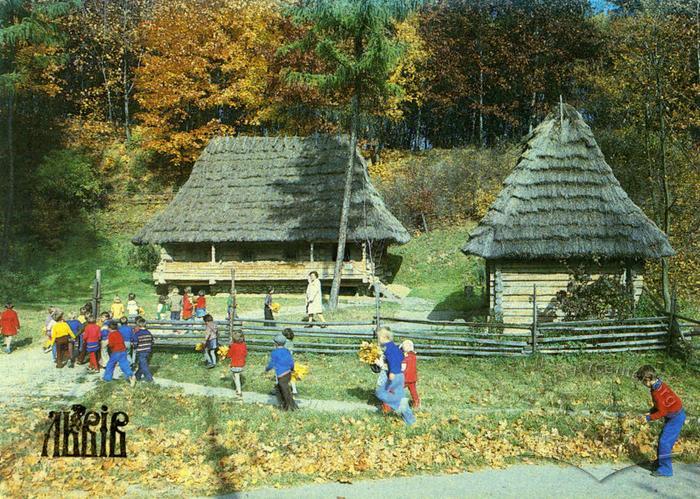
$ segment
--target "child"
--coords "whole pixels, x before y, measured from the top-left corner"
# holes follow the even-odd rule
[[[48,342],[50,343],[53,325],[55,324],[54,314],[55,310],[55,306],[48,306],[48,315],[45,321],[45,332]],[[45,353],[52,350],[52,355],[54,362],[56,357],[56,352],[55,347],[50,346],[45,349]]]
[[[420,399],[417,390],[416,385],[418,377],[417,374],[417,358],[414,349],[414,343],[410,340],[405,340],[401,345],[401,349],[404,354],[404,361],[402,365],[402,369],[404,372],[404,387],[408,389],[411,394],[413,409],[418,409],[420,406]]]
[[[88,315],[87,318],[87,324],[84,329],[83,335],[83,339],[89,358],[89,362],[88,371],[93,372],[99,372],[99,368],[98,357],[101,345],[100,346],[101,336],[100,328],[96,323],[94,316]]]
[[[127,358],[126,351],[122,335],[119,331],[117,322],[111,322],[109,326],[108,342],[108,346],[110,353],[103,377],[103,380],[107,382],[112,381],[113,377],[113,371],[118,363],[125,377],[129,379],[131,386],[134,386],[136,380]]]
[[[272,309],[272,295],[274,292],[274,288],[268,287],[266,295],[264,301],[264,319],[267,321],[274,321],[274,315]],[[263,325],[266,327],[275,327],[275,322],[267,322]]]
[[[110,308],[111,317],[119,318],[125,315],[125,308],[120,298],[117,294],[114,299],[112,304]]]
[[[232,342],[229,347],[227,357],[231,359],[231,363],[230,370],[233,375],[234,386],[238,397],[242,397],[241,384],[241,375],[246,362],[247,352],[247,348],[244,336],[240,333],[234,332],[232,336]]]
[[[290,328],[285,328],[282,333],[286,340],[284,346],[293,356],[294,350],[294,345],[293,341],[294,337],[294,331]],[[293,396],[298,393],[297,391],[295,382],[292,380],[290,380],[290,385]]]
[[[184,293],[182,299],[182,320],[190,320],[193,315],[193,305],[191,297],[191,287],[185,287]]]
[[[387,380],[386,384],[382,386],[378,386],[375,393],[378,399],[386,404],[401,415],[404,421],[407,425],[411,425],[415,423],[415,416],[409,406],[408,401],[404,396],[404,375],[402,371],[402,365],[404,358],[403,354],[399,348],[393,341],[393,334],[389,328],[380,328],[376,335],[380,346],[384,351],[384,356],[388,370]]]
[[[136,300],[136,296],[133,292],[128,295],[128,299],[126,307],[126,314],[129,320],[134,321],[140,312],[140,308]],[[121,318],[124,314],[120,315],[116,315],[112,314],[114,319]]]
[[[151,333],[145,328],[146,320],[142,317],[138,317],[136,322],[137,326],[133,335],[133,347],[138,359],[138,368],[135,374],[136,379],[140,380],[143,376],[147,382],[153,382],[153,377],[150,371],[149,362],[149,357],[152,351],[153,337]]]
[[[686,418],[681,399],[664,383],[660,380],[654,368],[649,365],[643,365],[636,373],[637,379],[650,389],[654,408],[645,417],[647,422],[664,418],[664,424],[659,438],[657,456],[657,469],[651,474],[660,477],[669,477],[673,475],[672,468],[672,449],[678,438]]]
[[[0,330],[5,340],[5,350],[7,354],[11,353],[11,344],[13,337],[17,335],[21,327],[18,316],[13,307],[13,303],[9,301],[5,304],[5,309],[0,316]]]
[[[77,318],[77,314],[72,313],[69,320],[66,322],[75,336],[75,340],[71,340],[71,354],[69,368],[74,368],[76,360],[80,352],[82,344],[82,325]]]
[[[108,343],[109,327],[112,322],[109,312],[102,312],[100,315],[100,333],[101,337],[100,341],[101,345],[99,359],[101,368],[105,368],[109,356],[108,353]]]
[[[88,313],[85,307],[81,307],[77,319],[81,324],[81,325],[85,325],[87,322],[87,317]]]
[[[206,365],[207,369],[216,367],[217,357],[216,351],[218,347],[218,327],[213,318],[210,314],[206,314],[203,318],[205,325],[205,333],[206,331],[204,350]]]
[[[56,309],[54,313],[56,321],[52,328],[51,344],[56,346],[56,368],[62,368],[65,366],[66,360],[72,356],[71,339],[75,341],[75,336],[68,324],[64,320],[64,315],[62,311]]]
[[[291,373],[294,368],[294,363],[292,355],[284,346],[287,340],[283,334],[277,334],[274,339],[275,348],[271,351],[270,360],[265,371],[266,372],[274,368],[277,381],[277,394],[280,400],[282,409],[286,411],[293,411],[298,408],[291,393],[289,385],[291,378]]]
[[[182,305],[183,301],[179,294],[179,290],[177,287],[173,287],[168,297],[170,302],[170,320],[180,320],[181,318]]]
[[[132,348],[132,336],[133,332],[132,328],[128,324],[128,317],[122,316],[119,320],[119,324],[118,329],[123,339],[126,351],[127,357],[132,366],[135,362],[135,355]]]
[[[206,306],[206,299],[204,290],[199,290],[195,305],[195,316],[198,318],[202,318],[207,315]]]
[[[158,299],[157,311],[156,316],[158,320],[166,320],[170,319],[170,308],[168,305],[168,297],[164,295],[160,295]]]

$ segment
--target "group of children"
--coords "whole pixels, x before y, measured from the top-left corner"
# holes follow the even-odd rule
[[[72,369],[77,364],[88,364],[88,372],[99,373],[100,369],[104,369],[103,380],[112,381],[115,368],[118,364],[124,375],[132,385],[139,379],[144,378],[149,382],[154,381],[150,371],[149,360],[153,344],[153,336],[146,327],[146,320],[138,313],[142,312],[135,303],[135,296],[130,294],[126,309],[118,298],[112,304],[110,312],[102,312],[97,318],[92,312],[91,307],[87,305],[81,309],[79,314],[71,314],[68,318],[63,311],[55,307],[49,307],[49,312],[45,324],[45,329],[47,337],[46,352],[51,351],[57,368],[62,368],[67,365]],[[130,317],[134,327],[129,325]]]
[[[203,319],[207,314],[206,295],[204,290],[199,290],[196,296],[193,296],[191,286],[184,287],[184,293],[180,296],[179,288],[173,287],[168,294],[159,296],[156,312],[156,317],[160,320],[189,320],[195,318]]]
[[[77,313],[68,317],[58,308],[50,307],[45,326],[48,339],[47,351],[52,351],[57,367],[74,367],[75,363],[89,363],[88,371],[97,372],[104,368],[103,380],[111,381],[117,364],[131,384],[142,378],[149,382],[154,380],[148,364],[153,345],[153,336],[147,329],[134,295],[130,294],[125,308],[116,296],[109,312],[103,312],[97,319],[88,304]],[[407,339],[397,346],[390,328],[381,328],[377,333],[377,341],[382,353],[371,367],[378,376],[375,394],[381,402],[384,414],[393,411],[400,414],[407,426],[414,424],[416,419],[412,409],[418,409],[421,404],[417,388],[417,359],[413,342]],[[686,417],[681,399],[660,378],[652,366],[644,365],[636,373],[636,378],[650,389],[653,407],[643,418],[648,422],[663,419],[664,423],[659,439],[655,475],[661,477],[672,476],[671,455]],[[283,410],[293,411],[298,408],[293,396],[297,391],[293,378],[294,366],[294,331],[288,328],[274,337],[274,346],[265,371],[274,371],[276,381],[275,390]],[[206,302],[201,292],[202,300],[190,301],[197,317],[201,317],[205,324],[205,359],[207,367],[215,367],[219,340],[218,327],[212,316],[206,313]],[[242,397],[242,376],[248,352],[244,334],[234,331],[226,356],[229,360],[236,395]],[[20,330],[20,321],[10,300],[0,316],[0,331],[5,339],[5,351],[10,354],[12,340]],[[187,287],[182,303],[184,312],[188,293],[192,291]],[[411,405],[405,393],[407,389],[411,397]],[[179,311],[170,310],[171,314]]]

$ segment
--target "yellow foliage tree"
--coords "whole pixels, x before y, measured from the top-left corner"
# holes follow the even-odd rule
[[[214,134],[232,133],[247,125],[255,125],[267,102],[265,98],[272,75],[271,63],[276,49],[281,43],[277,22],[279,15],[274,3],[265,1],[239,1],[193,2],[178,0],[163,2],[157,7],[153,20],[143,25],[143,39],[145,54],[136,79],[136,99],[142,108],[138,116],[147,130],[146,146],[169,157],[176,165],[192,162],[200,150]]]

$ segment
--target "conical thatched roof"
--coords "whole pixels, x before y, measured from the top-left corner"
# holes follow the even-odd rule
[[[348,159],[348,142],[346,137],[314,136],[310,137],[227,137],[213,138],[195,164],[190,177],[164,211],[152,218],[134,238],[133,243],[228,242],[337,241],[344,186],[344,174]],[[348,237],[348,241],[383,240],[399,243],[406,243],[411,238],[402,225],[389,211],[370,181],[364,160],[358,152],[354,176]]]
[[[564,104],[561,119],[559,106],[527,137],[524,149],[514,170],[506,179],[502,190],[486,215],[471,233],[468,242],[462,249],[464,253],[478,255],[488,259],[514,258],[519,259],[556,259],[597,257],[607,259],[645,259],[669,256],[674,253],[666,236],[657,227],[629,198],[618,182],[598,146],[588,125],[573,107]]]

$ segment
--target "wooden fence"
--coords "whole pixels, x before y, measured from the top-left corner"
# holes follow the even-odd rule
[[[398,340],[411,339],[421,357],[454,356],[524,356],[533,354],[608,353],[617,352],[662,350],[668,348],[671,335],[671,319],[666,316],[621,320],[606,320],[540,323],[531,325],[490,323],[419,320],[395,317],[381,317],[381,323],[391,328]],[[356,354],[361,341],[372,341],[377,323],[376,318],[370,322],[328,322],[323,329],[316,324],[311,329],[306,322],[273,321],[239,318],[231,324],[227,321],[218,321],[221,344],[229,344],[231,330],[242,332],[251,351],[268,351],[273,348],[273,337],[286,327],[294,331],[295,352],[330,354]],[[204,324],[200,321],[149,320],[146,325],[154,335],[156,346],[172,348],[192,348],[204,338]],[[700,336],[700,322],[693,319],[676,317],[679,333],[689,342]]]
[[[233,330],[246,334],[246,343],[251,351],[270,351],[273,347],[273,337],[288,327],[295,333],[295,352],[330,354],[356,354],[361,341],[373,341],[380,326],[390,326],[398,340],[411,339],[421,357],[456,356],[523,356],[535,354],[602,353],[665,350],[675,341],[684,341],[697,345],[696,338],[700,337],[700,321],[676,314],[675,294],[670,314],[622,320],[600,320],[557,322],[540,322],[537,309],[537,289],[533,285],[531,324],[520,324],[422,320],[406,318],[381,316],[379,293],[375,281],[376,309],[371,321],[327,322],[322,329],[316,322],[313,328],[307,322],[269,321],[236,317],[233,322],[219,321],[221,344],[228,344]],[[200,321],[147,320],[147,327],[154,335],[155,346],[163,348],[192,348],[204,338],[204,323]],[[100,310],[101,294],[101,275],[98,269],[93,284],[92,310]],[[234,298],[234,311],[236,305],[235,270],[231,270],[231,292]]]

